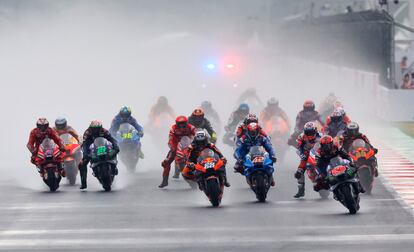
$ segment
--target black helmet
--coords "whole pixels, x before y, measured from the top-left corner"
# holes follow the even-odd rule
[[[198,130],[195,135],[194,140],[196,143],[205,145],[206,143],[207,145],[208,140],[205,130]]]
[[[98,120],[95,120],[90,123],[89,128],[91,131],[93,135],[98,135],[101,130],[102,130],[103,126],[102,127],[102,122]]]
[[[327,153],[332,152],[334,146],[334,142],[332,137],[328,135],[324,135],[320,140],[320,145],[321,151]]]
[[[306,100],[303,105],[303,110],[306,111],[314,111],[315,109],[315,104],[314,102],[310,100]]]
[[[357,136],[359,133],[359,125],[355,122],[350,122],[347,126],[346,130],[346,134],[350,136]]]
[[[67,121],[64,117],[60,117],[56,119],[55,122],[55,126],[57,130],[64,130],[67,126]]]

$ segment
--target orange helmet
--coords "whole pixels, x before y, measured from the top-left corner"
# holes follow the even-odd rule
[[[202,108],[197,108],[192,112],[192,116],[200,117],[204,117],[204,112]]]
[[[303,105],[303,109],[306,111],[314,111],[315,109],[315,104],[314,102],[310,100],[306,100]]]

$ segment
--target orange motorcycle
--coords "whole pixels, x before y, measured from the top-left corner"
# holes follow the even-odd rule
[[[358,169],[358,175],[362,186],[365,190],[367,194],[371,194],[375,175],[376,163],[375,152],[365,141],[361,139],[356,139],[352,144],[350,148],[349,153],[356,166]]]

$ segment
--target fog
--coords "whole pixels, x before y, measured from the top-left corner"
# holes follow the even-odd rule
[[[34,167],[29,162],[30,154],[26,148],[27,138],[38,117],[47,117],[52,124],[57,116],[65,116],[73,127],[82,134],[92,119],[101,119],[108,128],[111,121],[122,105],[132,106],[134,115],[142,125],[146,123],[149,110],[159,95],[166,95],[177,113],[187,115],[203,100],[211,100],[214,107],[219,110],[222,120],[226,122],[240,93],[249,87],[255,87],[264,102],[272,96],[276,96],[293,121],[304,99],[312,99],[319,103],[330,92],[335,91],[339,97],[349,98],[353,91],[339,93],[334,84],[327,80],[322,71],[313,73],[307,69],[301,69],[296,65],[290,65],[269,46],[265,46],[254,31],[257,24],[251,24],[248,17],[257,14],[263,6],[246,1],[213,1],[46,1],[0,1],[0,62],[1,108],[2,121],[0,135],[3,143],[0,148],[3,170],[15,169],[17,173],[6,173],[5,177],[17,175],[30,176],[35,175]],[[160,169],[159,164],[166,153],[150,151],[151,139],[148,135],[143,138],[144,151],[148,157],[145,161],[147,169]],[[212,59],[227,59],[235,63],[234,73],[209,73],[204,66]],[[345,107],[351,111],[358,111],[356,101],[345,101]]]

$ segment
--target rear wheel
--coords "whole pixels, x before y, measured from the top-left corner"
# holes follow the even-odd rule
[[[112,179],[112,174],[111,167],[109,164],[105,164],[100,167],[100,171],[101,183],[103,187],[104,190],[108,192],[109,191],[111,191]]]
[[[361,185],[367,194],[371,194],[373,185],[373,178],[370,169],[370,167],[366,167],[366,168],[361,169],[358,171],[358,175],[360,180]]]
[[[206,181],[206,190],[208,194],[207,196],[209,197],[211,203],[214,207],[218,207],[221,201],[220,195],[221,195],[220,187],[217,179],[211,179]]]
[[[255,190],[256,196],[259,202],[264,202],[266,201],[267,193],[266,183],[265,178],[263,174],[259,174],[255,176],[256,183]]]

